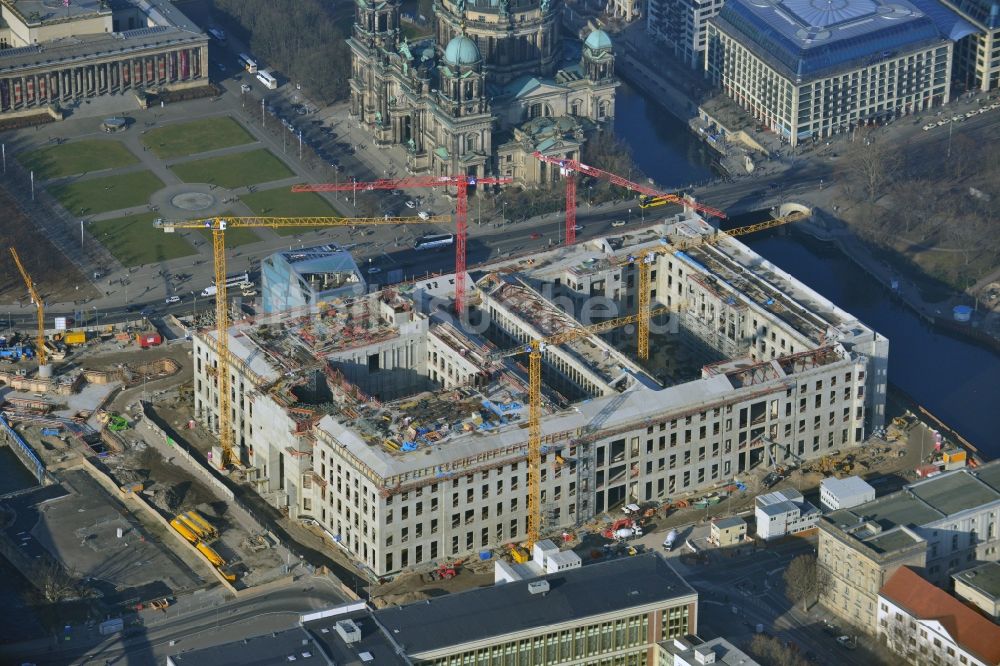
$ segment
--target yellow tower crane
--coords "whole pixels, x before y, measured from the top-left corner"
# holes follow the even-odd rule
[[[780,226],[803,219],[807,215],[798,211],[788,215],[726,231],[719,231],[712,235],[669,243],[645,249],[626,258],[626,263],[638,265],[638,295],[637,354],[640,359],[645,360],[649,359],[649,333],[651,317],[650,267],[658,255],[684,251],[707,244],[714,244],[726,237],[740,236]]]
[[[29,293],[36,307],[37,320],[36,352],[39,365],[39,374],[43,373],[42,368],[47,365],[47,351],[45,343],[44,326],[44,305],[41,298],[37,292],[33,282],[22,263],[16,250],[13,246],[9,250],[20,273],[25,283]]]
[[[219,359],[218,375],[219,415],[219,436],[222,459],[219,463],[221,469],[238,462],[234,457],[230,386],[230,367],[233,360],[229,351],[228,342],[229,319],[228,312],[225,242],[225,230],[237,228],[275,228],[308,227],[359,226],[407,224],[425,224],[450,221],[449,216],[430,216],[424,219],[418,218],[379,217],[365,218],[322,217],[239,217],[228,216],[184,221],[173,221],[160,218],[154,221],[154,226],[169,233],[179,229],[207,229],[212,230],[214,267],[216,291],[216,323],[217,339],[214,346]]]
[[[639,318],[639,313],[612,319],[588,326],[573,327],[548,337],[537,339],[519,347],[497,353],[490,356],[491,360],[498,360],[524,353],[529,354],[529,417],[528,440],[528,514],[526,547],[528,551],[540,539],[541,525],[541,501],[540,482],[541,460],[541,363],[543,354],[548,345],[559,345],[636,322]],[[527,561],[527,552],[515,549],[513,556],[519,562]],[[654,316],[670,311],[668,307],[660,307],[649,313]]]

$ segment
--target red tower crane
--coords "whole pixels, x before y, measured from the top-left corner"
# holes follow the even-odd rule
[[[382,179],[365,182],[352,181],[343,183],[307,184],[293,186],[292,192],[320,192],[385,190],[434,187],[455,187],[457,191],[456,216],[456,252],[455,307],[456,313],[464,312],[466,291],[466,251],[468,190],[469,186],[509,184],[514,181],[510,178],[479,178],[471,176],[415,176],[399,179]]]
[[[566,183],[566,244],[575,243],[576,221],[576,174],[578,173],[608,181],[616,185],[644,194],[655,197],[669,203],[678,203],[708,215],[723,219],[727,216],[723,211],[683,199],[680,195],[661,192],[651,187],[633,182],[614,174],[582,163],[573,159],[552,157],[535,152],[534,157],[548,164],[560,167]]]

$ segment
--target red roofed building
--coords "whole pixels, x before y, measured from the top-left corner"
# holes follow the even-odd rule
[[[1000,666],[1000,627],[923,578],[910,567],[901,567],[885,584],[878,595],[878,633],[895,652],[921,664]]]

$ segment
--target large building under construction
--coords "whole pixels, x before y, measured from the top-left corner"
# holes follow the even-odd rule
[[[628,326],[544,349],[541,500],[543,532],[570,527],[623,503],[675,499],[727,483],[755,467],[813,458],[859,442],[884,420],[888,340],[729,236],[718,237],[707,223],[690,213],[651,227],[501,263],[473,275],[476,288],[468,322],[445,315],[454,282],[445,276],[299,311],[275,313],[234,325],[229,332],[234,439],[249,478],[268,501],[295,517],[315,519],[338,545],[379,576],[440,559],[497,548],[527,537],[527,356],[498,354],[525,342],[636,311],[637,253],[657,247],[649,281],[653,307],[670,309],[653,319],[650,359],[637,361],[635,335]],[[218,427],[214,331],[194,336],[196,417],[213,429]],[[688,251],[662,251],[683,240]]]

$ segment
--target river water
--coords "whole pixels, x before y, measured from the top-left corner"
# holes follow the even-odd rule
[[[780,233],[776,231],[742,238],[743,242],[890,339],[889,380],[977,447],[986,459],[1000,456],[1000,354],[950,334],[940,332],[927,325],[909,309],[893,302],[881,284],[867,275],[832,245],[821,243],[800,232]],[[616,105],[615,131],[631,149],[636,162],[645,173],[664,186],[682,186],[711,177],[711,158],[705,146],[681,122],[624,84],[619,90]]]

